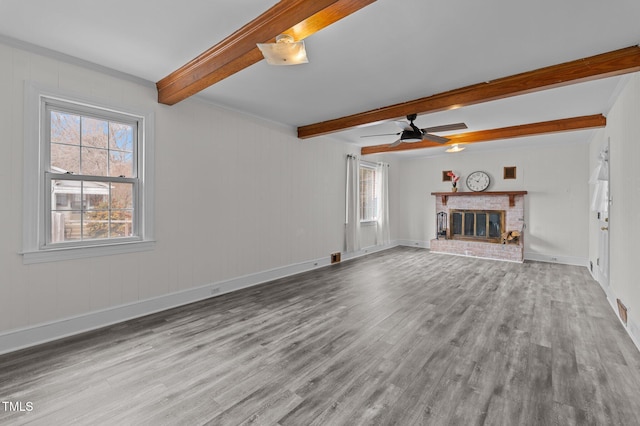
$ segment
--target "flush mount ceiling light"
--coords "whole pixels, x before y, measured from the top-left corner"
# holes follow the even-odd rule
[[[450,147],[452,148],[447,149],[446,152],[451,153],[456,153],[461,151],[465,149],[465,147],[461,147],[457,144],[455,144]]]
[[[304,42],[302,41],[295,42],[292,36],[285,34],[281,34],[276,37],[276,43],[258,43],[257,45],[269,65],[294,65],[308,63]]]

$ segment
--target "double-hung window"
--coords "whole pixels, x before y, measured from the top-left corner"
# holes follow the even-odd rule
[[[27,141],[25,164],[26,193],[25,208],[27,222],[32,221],[36,226],[25,230],[25,263],[142,250],[140,243],[151,241],[150,189],[151,181],[149,154],[150,116],[46,94],[32,88],[29,102],[37,102],[37,114],[33,105],[31,115],[37,115],[38,131],[32,133],[33,141]],[[36,181],[26,175],[37,164]],[[30,215],[26,209],[36,209]],[[37,121],[32,116],[31,125]]]
[[[378,216],[377,211],[378,201],[376,179],[376,172],[375,167],[362,164],[360,164],[359,177],[360,215],[360,222],[369,222],[376,221]]]
[[[112,239],[138,239],[139,233],[138,207],[139,201],[138,193],[139,183],[136,160],[140,122],[134,117],[87,107],[82,107],[64,102],[51,100],[45,103],[44,126],[45,148],[48,148],[45,175],[45,187],[51,191],[45,202],[45,237],[42,244],[47,247],[93,243],[97,240]]]

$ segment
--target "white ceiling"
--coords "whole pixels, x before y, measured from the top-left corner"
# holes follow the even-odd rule
[[[310,63],[292,67],[272,67],[262,61],[214,85],[199,95],[217,104],[291,126],[305,125],[415,99],[469,85],[635,45],[640,42],[640,0],[487,0],[480,2],[465,0],[379,0],[374,3],[305,39]],[[275,0],[191,0],[173,1],[111,0],[107,2],[92,0],[0,0],[0,35],[50,49],[155,82],[218,42],[275,4]],[[620,81],[618,77],[422,116],[415,123],[421,127],[465,121],[471,131],[607,112]],[[364,134],[393,133],[397,131],[392,122],[340,132],[333,135],[336,139],[362,146],[390,143],[396,138],[360,138]],[[555,138],[557,144],[575,140],[577,136],[564,133]],[[405,152],[415,156],[441,152],[441,148]],[[580,131],[587,141],[594,131]],[[493,143],[475,145],[488,149]]]

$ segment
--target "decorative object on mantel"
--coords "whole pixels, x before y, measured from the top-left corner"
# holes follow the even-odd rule
[[[521,234],[519,231],[507,231],[509,232],[504,232],[502,235],[502,244],[511,243],[515,243],[516,245],[519,241],[519,238]]]
[[[503,179],[507,180],[508,179],[516,179],[516,166],[509,166],[503,168]]]
[[[469,174],[466,180],[466,184],[468,188],[472,191],[477,192],[485,191],[488,187],[490,183],[490,179],[489,175],[485,172],[481,171],[476,171],[470,174]]]
[[[449,174],[447,175],[451,177],[452,187],[452,192],[457,192],[458,188],[457,187],[457,183],[460,178],[460,176],[455,174],[453,171],[451,171],[447,173]]]
[[[442,171],[442,181],[445,182],[451,182],[451,177],[450,173],[453,171],[449,170],[445,170],[447,171]]]

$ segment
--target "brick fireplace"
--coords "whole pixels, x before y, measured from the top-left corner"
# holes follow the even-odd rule
[[[501,236],[504,232],[517,231],[522,231],[524,220],[524,197],[527,191],[507,191],[503,192],[442,192],[432,193],[436,198],[436,216],[441,212],[446,213],[446,234],[430,241],[430,248],[432,252],[436,252],[468,256],[519,262],[523,261],[524,244],[522,235],[514,242],[503,243]]]

